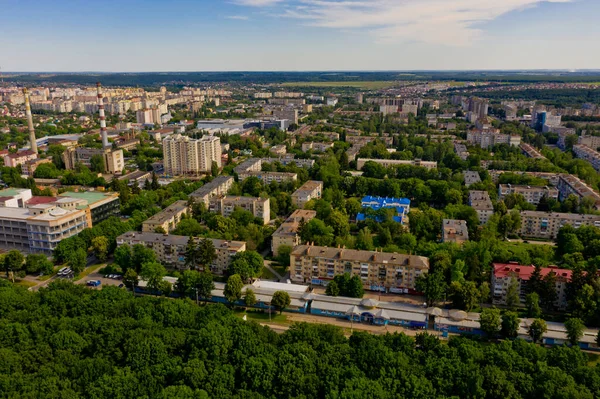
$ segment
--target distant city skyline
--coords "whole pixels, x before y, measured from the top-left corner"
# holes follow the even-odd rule
[[[174,0],[167,3],[154,0],[106,1],[97,3],[68,0],[57,2],[33,0],[27,2],[0,0],[4,23],[0,27],[0,68],[5,72],[77,72],[86,71],[111,72],[200,71],[449,70],[581,69],[600,69],[600,53],[594,51],[600,30],[595,18],[600,11],[600,2],[596,0],[382,0],[262,0],[200,1]]]

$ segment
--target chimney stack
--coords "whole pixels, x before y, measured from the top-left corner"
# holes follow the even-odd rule
[[[99,110],[100,127],[103,149],[109,146],[107,134],[106,124],[105,117],[102,91],[100,82],[97,82],[97,103]]]
[[[31,109],[29,95],[27,88],[24,88],[23,91],[26,111],[26,115],[27,119],[30,138],[30,147],[33,152],[37,154],[38,152],[36,139],[35,132],[33,124]]]

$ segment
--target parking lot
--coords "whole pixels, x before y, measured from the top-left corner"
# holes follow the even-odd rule
[[[100,289],[104,286],[113,285],[117,286],[122,284],[122,279],[113,279],[105,277],[101,274],[97,272],[93,272],[79,280],[74,283],[86,285],[88,280],[99,280],[101,283],[101,285],[97,287],[89,287],[91,288]]]

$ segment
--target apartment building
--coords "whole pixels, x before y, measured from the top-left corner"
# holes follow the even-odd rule
[[[362,170],[366,162],[374,162],[383,166],[387,168],[392,167],[406,165],[424,167],[427,169],[432,169],[437,168],[437,162],[433,161],[423,161],[419,159],[411,160],[403,160],[381,159],[371,159],[359,158],[357,161],[357,170]]]
[[[570,194],[576,195],[579,199],[588,198],[595,204],[595,209],[600,209],[600,194],[594,190],[576,176],[568,174],[560,174],[557,184],[557,188],[559,191],[559,197],[561,201],[565,200]]]
[[[294,108],[290,107],[286,107],[284,108],[277,108],[273,110],[273,116],[278,119],[287,120],[289,120],[290,124],[295,124],[297,125],[299,120],[298,115],[298,110]]]
[[[297,181],[297,174],[288,172],[257,172],[252,171],[248,172],[242,172],[237,174],[240,182],[252,176],[257,178],[267,185],[273,182],[282,183],[288,181]]]
[[[203,202],[208,210],[211,199],[219,197],[226,195],[233,185],[235,180],[232,176],[220,175],[222,176],[218,176],[208,183],[191,193],[190,196],[192,198],[197,202]]]
[[[553,199],[558,200],[559,196],[559,193],[557,188],[545,186],[544,187],[536,186],[516,185],[508,184],[500,184],[498,191],[499,198],[502,199],[511,194],[519,194],[523,196],[528,203],[537,205],[544,196],[548,199]]]
[[[546,157],[541,154],[541,152],[534,147],[526,143],[521,143],[520,146],[519,146],[523,154],[530,158],[539,159],[546,159]]]
[[[465,171],[463,174],[464,179],[465,183],[465,186],[468,187],[473,184],[481,182],[481,179],[479,173],[475,171]]]
[[[254,217],[262,219],[262,220],[265,225],[270,222],[270,198],[228,196],[217,198],[210,199],[209,211],[219,213],[228,218],[237,206],[252,213]]]
[[[142,223],[142,232],[157,232],[157,229],[162,229],[163,232],[168,233],[174,230],[179,222],[183,219],[183,217],[190,214],[190,210],[187,201],[183,200],[175,202],[160,212],[154,215]]]
[[[287,149],[286,145],[282,144],[280,145],[276,145],[271,147],[270,149],[270,153],[271,153],[278,156],[282,156],[286,155],[287,151]]]
[[[50,158],[38,158],[26,162],[21,164],[21,166],[22,174],[28,177],[33,177],[34,174],[39,165],[47,163],[52,163],[52,159]]]
[[[185,236],[173,235],[145,232],[140,233],[131,231],[116,238],[117,246],[126,245],[132,246],[138,244],[140,244],[152,249],[156,255],[160,263],[168,267],[183,270],[187,268],[185,264],[185,253],[189,237]],[[239,241],[231,241],[207,238],[195,237],[194,240],[197,244],[202,240],[207,239],[213,242],[217,256],[210,266],[210,272],[217,274],[225,274],[233,256],[238,253],[246,250],[246,243]]]
[[[471,190],[469,192],[468,205],[474,209],[478,215],[479,221],[482,225],[487,223],[494,212],[493,206],[488,191],[483,191]]]
[[[4,165],[8,167],[16,167],[30,161],[34,160],[38,158],[38,154],[30,150],[18,151],[20,152],[6,154],[4,157]]]
[[[442,243],[450,242],[454,243],[461,244],[467,241],[469,237],[468,234],[467,222],[463,220],[443,219],[442,228]]]
[[[271,249],[274,256],[279,256],[279,249],[282,245],[286,245],[292,248],[300,244],[300,237],[298,234],[298,229],[301,222],[305,223],[316,217],[316,211],[299,209],[291,214],[278,228],[272,235]]]
[[[512,146],[519,146],[521,142],[521,136],[514,136],[506,134],[502,134],[495,131],[477,130],[470,130],[467,134],[467,141],[472,144],[480,147],[486,149],[499,144],[506,144]]]
[[[597,150],[600,146],[600,136],[595,136],[583,135],[578,138],[578,144],[586,146],[592,149],[596,149]],[[575,132],[572,133],[575,134]]]
[[[534,265],[526,266],[513,263],[504,264],[494,263],[491,283],[493,304],[506,304],[508,288],[514,278],[518,285],[518,293],[521,304],[525,304],[526,295],[531,291],[528,288],[528,283],[532,276],[535,270]],[[556,267],[546,267],[541,269],[541,274],[542,278],[551,273],[556,274],[556,282],[555,287],[557,295],[557,299],[554,304],[560,309],[566,309],[567,305],[567,285],[570,281],[572,276],[572,271],[567,269],[560,269]]]
[[[322,194],[323,188],[323,182],[319,181],[308,181],[305,183],[292,194],[292,203],[298,208],[302,209],[307,202],[313,199],[320,199]]]
[[[557,237],[560,228],[568,224],[576,228],[586,225],[594,226],[600,228],[600,215],[594,215],[550,212],[532,211],[523,211],[520,213],[522,222],[521,228],[519,232],[521,236],[535,238],[553,239]]]
[[[573,151],[577,158],[583,159],[589,162],[593,166],[595,170],[600,171],[600,153],[585,145],[578,144],[573,146]]]
[[[174,176],[199,173],[204,172],[206,173],[211,171],[212,163],[216,162],[219,168],[221,167],[221,147],[219,138],[212,136],[205,136],[200,139],[196,140],[180,134],[174,134],[163,139],[163,159],[165,174]]]
[[[62,157],[65,164],[65,168],[71,170],[75,169],[76,166],[79,162],[89,168],[91,167],[92,159],[101,156],[104,163],[104,173],[119,174],[124,170],[125,166],[123,151],[122,149],[114,150],[111,148],[99,148],[71,147],[64,150]]]
[[[311,150],[314,152],[320,153],[325,152],[329,149],[334,147],[334,143],[332,142],[306,142],[302,144],[302,151],[305,152]]]
[[[454,150],[457,156],[459,156],[463,161],[467,160],[470,154],[465,145],[461,143],[455,142],[454,145]]]
[[[292,282],[301,284],[326,285],[337,275],[346,273],[360,277],[366,289],[377,290],[383,289],[387,292],[402,293],[402,292],[415,293],[415,284],[417,277],[427,272],[429,268],[429,258],[420,256],[392,253],[306,245],[300,245],[295,247],[290,256],[290,278]]]

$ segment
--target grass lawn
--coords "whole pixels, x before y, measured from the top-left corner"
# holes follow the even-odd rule
[[[261,273],[261,278],[266,279],[276,279],[276,276],[269,270],[265,267],[263,266]]]
[[[587,365],[591,367],[597,366],[600,362],[600,354],[586,352],[588,359]]]
[[[279,275],[283,277],[286,273],[285,266],[281,265],[274,265],[272,264],[271,266]]]
[[[74,281],[83,278],[96,271],[106,266],[106,263],[101,263],[103,264],[98,264],[85,268],[82,272],[75,276]]]
[[[24,280],[15,280],[15,285],[22,286],[28,288],[35,286],[37,283],[32,281]]]
[[[341,82],[293,82],[285,83],[281,86],[294,87],[330,87],[334,88],[339,87],[349,87],[361,89],[372,90],[376,90],[386,88],[392,86],[396,84],[396,82],[390,81],[349,81],[347,82],[343,81]]]
[[[263,312],[251,310],[247,312],[241,311],[236,313],[237,316],[241,318],[245,314],[248,320],[253,320],[259,322],[269,322],[269,312]],[[285,314],[281,314],[274,312],[271,315],[271,322],[281,324],[291,324],[287,321],[287,317]]]

